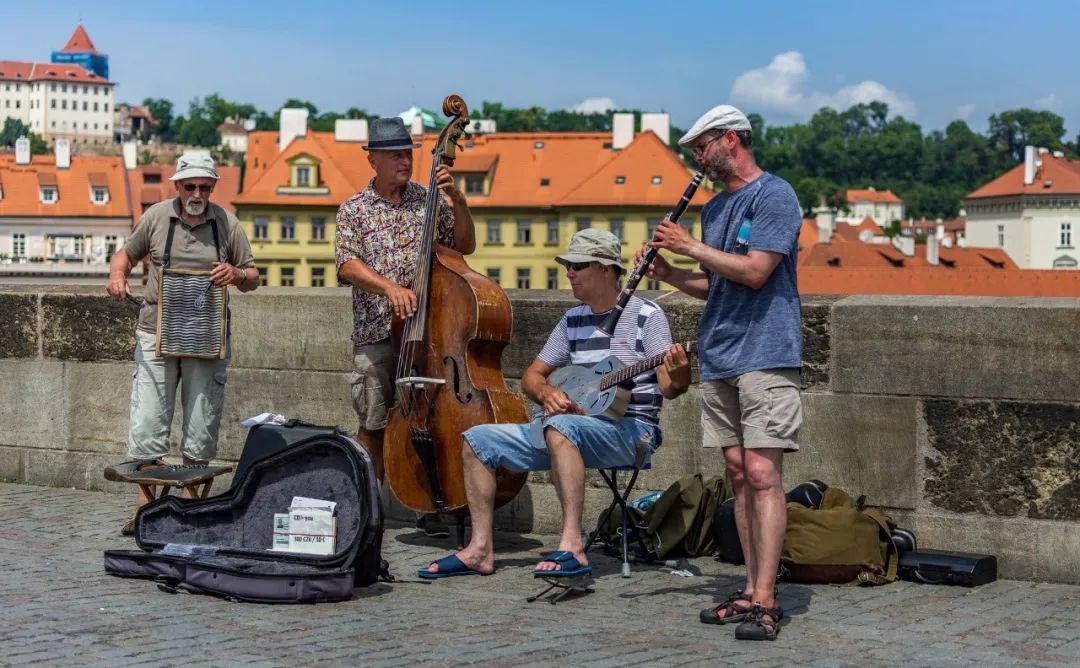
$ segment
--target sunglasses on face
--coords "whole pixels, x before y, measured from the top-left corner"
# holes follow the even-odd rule
[[[591,261],[587,262],[583,262],[567,263],[565,266],[569,269],[578,272],[582,271],[588,268],[594,264],[594,262]]]
[[[212,192],[213,186],[211,185],[206,185],[184,184],[183,188],[186,192],[191,193],[195,192],[197,190],[200,192],[208,193]]]

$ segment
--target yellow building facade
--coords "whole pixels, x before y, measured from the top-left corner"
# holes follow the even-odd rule
[[[574,233],[587,227],[609,230],[623,240],[623,264],[632,269],[634,254],[681,197],[693,173],[653,132],[642,132],[617,151],[608,133],[497,133],[473,137],[464,144],[452,169],[459,189],[466,194],[475,225],[477,249],[468,259],[470,266],[497,281],[503,288],[570,289],[564,270],[553,258],[566,250]],[[338,205],[365,187],[374,175],[359,142],[341,140],[332,133],[307,132],[282,146],[277,133],[259,132],[250,134],[243,190],[234,201],[238,216],[247,233],[266,286],[338,286],[334,255],[334,223]],[[414,181],[429,173],[434,134],[416,138],[423,146],[415,152]],[[701,188],[680,221],[700,237],[700,209],[712,193]]]

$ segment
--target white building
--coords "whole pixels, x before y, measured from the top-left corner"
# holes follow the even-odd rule
[[[217,130],[221,138],[221,146],[230,150],[236,153],[247,153],[247,139],[249,129],[254,129],[254,121],[249,120],[241,122],[233,118],[226,118],[224,122],[218,126]]]
[[[69,142],[61,137],[55,142],[54,155],[30,156],[28,140],[21,139],[17,142],[16,153],[0,155],[0,281],[6,282],[17,277],[55,276],[59,279],[90,276],[102,280],[108,275],[108,262],[130,234],[133,219],[124,160],[118,156],[72,156]]]
[[[1062,153],[1052,153],[1045,149],[1028,146],[1025,150],[1025,161],[967,196],[963,204],[967,212],[966,237],[969,244],[976,246],[1001,247],[1022,268],[1051,269],[1077,269],[1080,261],[1077,245],[1080,240],[1080,161],[1067,160]]]
[[[882,227],[887,227],[895,220],[904,220],[904,202],[896,195],[889,190],[879,191],[871,187],[867,189],[856,189],[848,190],[846,196],[848,204],[848,211],[838,211],[835,221],[854,225],[858,225],[868,218]]]
[[[62,137],[74,144],[103,144],[112,142],[113,126],[114,84],[77,65],[7,61],[0,61],[0,125],[8,118],[15,118],[26,124],[30,131],[41,136],[50,142]]]

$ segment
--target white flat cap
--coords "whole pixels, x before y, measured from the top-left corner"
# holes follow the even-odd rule
[[[678,142],[680,146],[687,147],[699,136],[703,133],[710,130],[720,130],[751,131],[751,125],[746,115],[734,106],[721,104],[711,109],[700,117]]]

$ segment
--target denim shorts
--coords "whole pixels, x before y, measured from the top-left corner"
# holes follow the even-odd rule
[[[660,432],[656,426],[631,418],[613,422],[594,417],[577,415],[558,415],[545,419],[543,427],[555,429],[577,447],[581,454],[586,468],[608,468],[620,466],[632,466],[635,462],[638,442],[647,446],[647,462],[659,444]],[[469,428],[463,436],[478,458],[489,469],[503,468],[515,471],[530,471],[551,470],[551,459],[537,427],[530,430],[530,424],[488,424]]]

